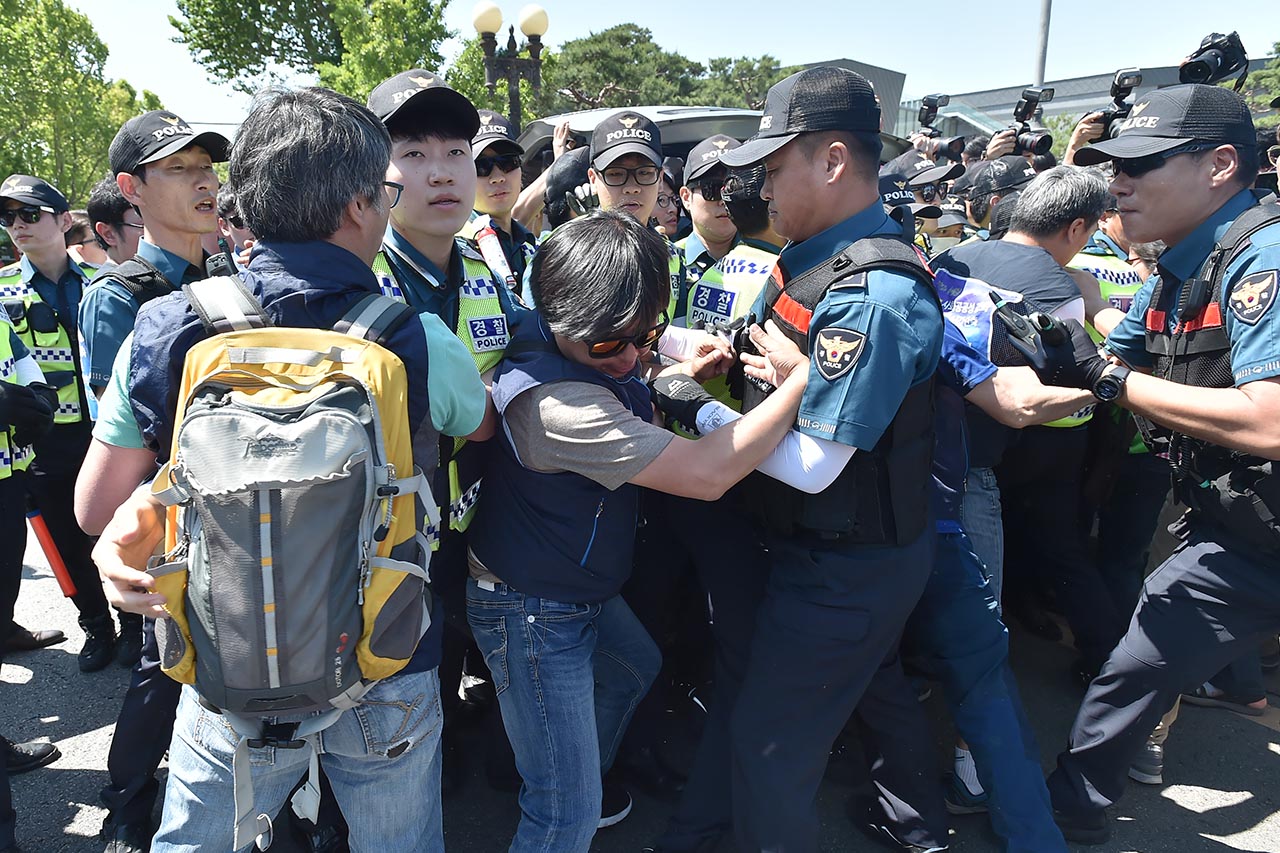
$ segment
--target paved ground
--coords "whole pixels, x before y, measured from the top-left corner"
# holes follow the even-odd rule
[[[19,739],[47,738],[59,744],[63,757],[49,767],[14,778],[19,839],[31,853],[87,853],[103,849],[96,835],[104,814],[96,796],[105,779],[106,754],[128,674],[116,667],[89,676],[78,673],[75,655],[82,641],[71,603],[62,598],[39,550],[28,549],[26,576],[18,606],[18,621],[32,628],[63,628],[70,638],[61,646],[9,658],[0,672],[0,732]],[[1113,843],[1090,849],[1106,853],[1216,853],[1220,851],[1280,852],[1280,693],[1276,693],[1272,708],[1261,718],[1248,718],[1217,710],[1185,708],[1171,741],[1163,789],[1134,785],[1117,808]],[[1063,646],[1020,635],[1015,637],[1015,666],[1047,769],[1064,740],[1081,694],[1066,675],[1072,652]],[[459,796],[445,804],[447,848],[476,853],[504,850],[518,816],[514,796],[491,791],[477,771]],[[823,851],[880,850],[854,831],[844,817],[844,804],[851,792],[832,773],[820,800]],[[636,851],[659,833],[667,806],[639,796],[631,819],[597,836],[595,851]],[[957,818],[950,850],[962,853],[998,851],[982,816]],[[939,719],[939,744],[946,735],[937,698],[930,701]],[[465,742],[474,750],[481,735],[476,730]],[[1280,692],[1280,679],[1272,679],[1271,690]]]

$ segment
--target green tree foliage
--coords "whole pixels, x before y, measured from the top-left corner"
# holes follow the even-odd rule
[[[799,70],[800,66],[781,67],[774,57],[765,55],[758,58],[745,57],[737,58],[717,58],[709,60],[705,75],[699,82],[696,92],[697,103],[705,105],[762,109],[769,87]]]
[[[1254,114],[1265,112],[1269,113],[1265,115],[1255,115],[1255,124],[1261,127],[1271,127],[1280,124],[1280,110],[1271,107],[1270,102],[1280,96],[1280,41],[1272,46],[1273,59],[1262,69],[1249,75],[1244,90]]]
[[[322,84],[362,100],[378,82],[406,69],[420,67],[437,70],[443,61],[438,47],[450,34],[443,21],[444,2],[397,0],[267,0],[247,5],[236,0],[177,0],[181,17],[169,18],[178,33],[174,40],[184,45],[214,80],[228,83],[246,94],[291,75],[316,75]]]
[[[649,30],[633,24],[621,24],[583,38],[571,40],[560,46],[558,72],[553,79],[544,79],[544,85],[553,84],[555,113],[594,108],[665,104],[692,104],[697,102],[698,87],[705,70],[703,66],[677,53],[666,51],[655,43]]]
[[[508,116],[508,89],[505,79],[499,80],[492,95],[485,84],[484,56],[479,37],[474,36],[465,40],[463,50],[445,72],[449,85],[469,98],[479,108],[492,110]],[[558,54],[544,47],[541,53],[542,65],[541,71],[542,83],[541,96],[535,98],[532,88],[527,80],[522,79],[520,83],[521,113],[520,127],[535,119],[556,112],[556,93],[555,82],[559,76],[560,59]],[[527,44],[520,44],[518,56],[528,57]],[[499,52],[505,52],[505,47],[500,47]]]
[[[65,6],[61,0],[0,0],[0,129],[0,172],[33,174],[50,181],[62,191],[74,205],[83,205],[92,186],[108,169],[108,145],[124,120],[160,105],[157,96],[146,91],[140,96],[126,81],[105,81],[102,68],[109,53],[85,16]]]

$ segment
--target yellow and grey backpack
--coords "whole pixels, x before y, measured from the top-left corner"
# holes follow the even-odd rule
[[[224,715],[240,738],[235,757],[236,850],[270,828],[269,816],[254,814],[248,747],[312,748],[312,783],[316,782],[316,734],[358,703],[372,685],[406,666],[430,623],[429,548],[419,531],[438,513],[428,479],[413,463],[404,362],[382,344],[401,323],[417,319],[411,308],[377,293],[362,298],[332,330],[272,326],[257,301],[237,278],[212,278],[183,288],[211,335],[190,349],[183,365],[170,458],[152,490],[168,507],[166,554],[151,570],[171,618],[156,622],[162,668],[171,678],[194,687],[204,706]]]

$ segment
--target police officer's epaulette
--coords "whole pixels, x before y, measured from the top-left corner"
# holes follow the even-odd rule
[[[459,236],[454,239],[463,257],[475,261],[484,262],[484,258],[476,243],[472,240]]]
[[[20,262],[15,262],[0,269],[0,277],[7,277],[15,275],[20,275],[21,271],[21,267]]]

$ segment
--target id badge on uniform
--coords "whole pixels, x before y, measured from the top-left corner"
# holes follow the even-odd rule
[[[472,318],[466,320],[467,329],[470,337],[472,351],[478,353],[505,350],[509,342],[509,335],[506,317],[501,315]]]
[[[733,308],[737,295],[734,291],[715,286],[704,279],[695,284],[689,310],[689,324],[690,328],[709,327],[715,324],[729,324],[732,320]]]

